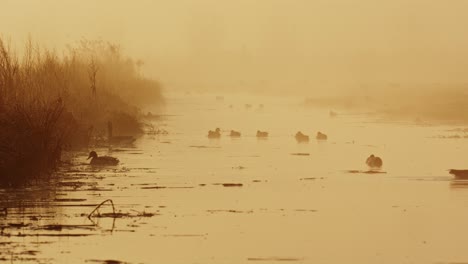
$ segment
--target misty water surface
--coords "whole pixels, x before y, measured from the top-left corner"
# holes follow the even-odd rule
[[[453,135],[452,127],[415,125],[410,123],[387,123],[362,115],[347,115],[339,112],[336,118],[329,118],[329,109],[313,109],[302,106],[297,98],[281,98],[226,96],[217,100],[214,95],[173,95],[168,100],[167,116],[154,123],[155,127],[167,130],[169,135],[144,135],[131,148],[95,149],[101,154],[110,154],[122,160],[119,166],[98,171],[84,164],[88,152],[76,153],[73,167],[59,180],[22,191],[0,189],[0,208],[8,207],[8,215],[0,214],[0,260],[13,263],[103,263],[113,260],[129,263],[365,263],[448,263],[468,261],[468,234],[463,227],[468,220],[468,190],[462,181],[454,181],[446,169],[466,167],[467,139],[448,139],[439,137]],[[95,206],[106,199],[113,199],[117,211],[129,215],[121,218],[86,218]],[[367,171],[365,160],[371,153],[383,157],[384,166],[381,174],[349,173],[348,170]],[[298,144],[293,137],[298,130],[312,137],[308,144]],[[219,139],[207,139],[207,131],[220,127],[224,135]],[[328,142],[316,142],[315,135],[318,130],[328,134]],[[270,131],[269,139],[259,140],[254,136],[257,130]],[[232,139],[227,136],[231,129],[242,131],[242,138]],[[100,208],[101,213],[112,212],[111,206]],[[55,230],[52,225],[62,225],[61,230]],[[244,104],[253,105],[248,110]]]

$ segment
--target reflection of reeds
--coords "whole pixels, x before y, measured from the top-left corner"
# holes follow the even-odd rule
[[[113,121],[115,133],[133,134],[142,130],[137,118],[139,113],[134,104],[150,101],[161,101],[160,87],[157,83],[139,76],[137,64],[122,56],[117,46],[98,42],[83,41],[75,47],[70,47],[63,57],[59,57],[53,52],[41,49],[29,41],[26,45],[21,58],[16,55],[7,43],[0,39],[0,182],[9,184],[49,172],[55,168],[60,160],[61,152],[64,147],[86,147],[93,132],[104,130],[108,121]]]

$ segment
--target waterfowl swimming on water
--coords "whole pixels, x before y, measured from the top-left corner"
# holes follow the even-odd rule
[[[449,173],[453,175],[457,178],[462,179],[468,179],[468,170],[463,170],[451,169],[450,168]]]
[[[304,134],[300,131],[296,133],[295,138],[297,141],[298,142],[308,142],[309,140],[309,136]]]
[[[217,127],[215,131],[211,131],[211,129],[208,133],[208,138],[219,138],[221,137],[221,133],[220,132],[222,131],[218,128]]]
[[[231,130],[230,135],[232,137],[241,137],[241,133],[237,131]]]
[[[89,159],[91,158],[90,164],[93,165],[99,165],[103,166],[107,165],[111,166],[116,165],[119,163],[119,160],[116,158],[108,156],[101,156],[99,157],[95,151],[91,151],[87,159]]]
[[[381,168],[383,164],[383,162],[381,158],[379,157],[377,157],[372,154],[367,158],[366,163],[370,168]]]
[[[256,137],[259,138],[264,138],[268,137],[268,132],[264,132],[259,130],[257,130]]]
[[[328,138],[326,134],[324,134],[319,131],[318,133],[317,131],[316,139],[319,140],[327,140],[327,138]]]

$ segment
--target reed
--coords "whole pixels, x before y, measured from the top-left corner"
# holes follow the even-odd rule
[[[68,148],[86,147],[92,135],[104,130],[108,121],[113,121],[115,133],[138,133],[141,129],[138,119],[139,113],[137,105],[149,102],[162,104],[161,86],[156,82],[145,78],[139,74],[136,62],[123,56],[118,46],[102,42],[82,41],[68,48],[61,57],[55,52],[41,48],[30,40],[26,44],[21,57],[16,54],[9,43],[0,38],[0,183],[12,184],[51,173],[59,164],[62,150]]]

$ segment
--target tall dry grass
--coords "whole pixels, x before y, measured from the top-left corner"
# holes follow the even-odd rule
[[[115,134],[134,134],[141,131],[138,120],[139,111],[137,106],[142,103],[163,103],[160,85],[156,82],[142,77],[138,70],[138,63],[123,56],[118,46],[102,42],[82,41],[70,47],[60,56],[50,50],[42,49],[31,41],[27,42],[21,57],[16,54],[8,43],[0,39],[0,182],[10,184],[48,173],[59,164],[62,149],[69,147],[85,147],[93,133],[105,130],[108,121],[113,121]]]

